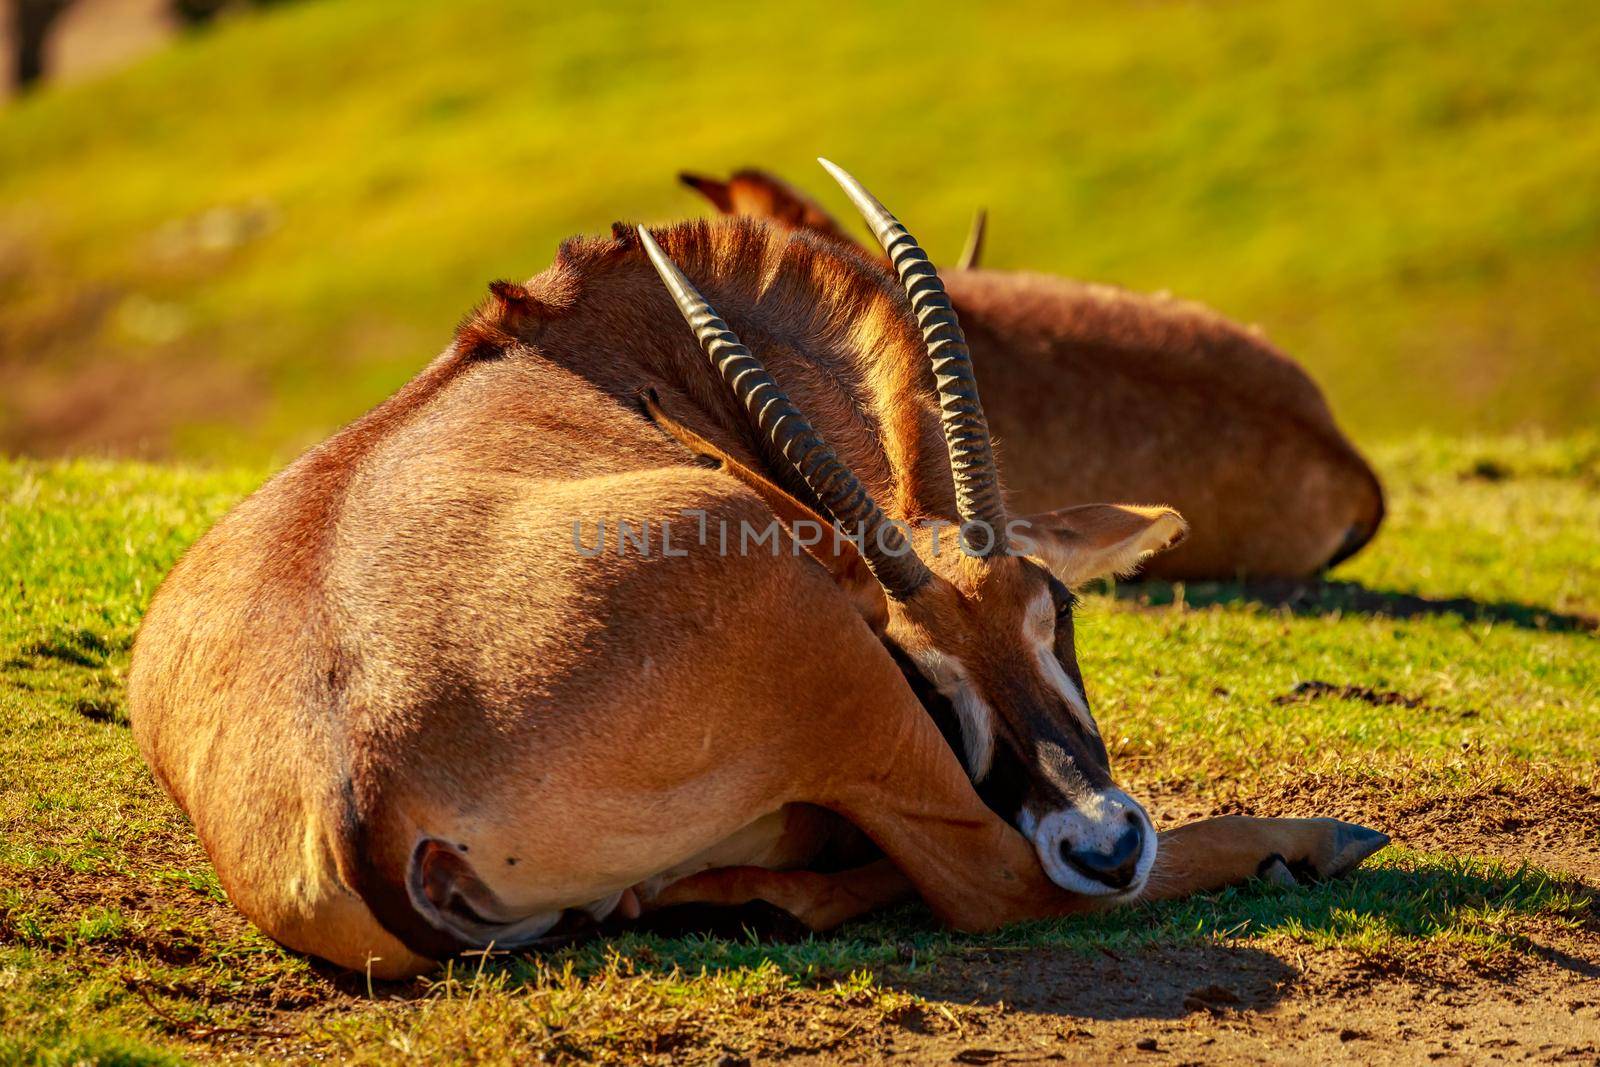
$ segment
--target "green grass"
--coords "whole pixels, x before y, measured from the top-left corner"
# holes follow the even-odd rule
[[[779,26],[758,4],[556,5],[479,0],[321,0],[236,20],[96,83],[51,90],[0,112],[0,365],[10,386],[0,401],[0,448],[38,452],[83,446],[263,462],[315,439],[407,379],[494,277],[530,275],[549,263],[558,239],[621,219],[666,219],[701,210],[672,174],[762,163],[827,193],[812,157],[822,152],[852,167],[905,216],[941,258],[953,257],[975,205],[992,209],[991,262],[1177,291],[1264,326],[1326,383],[1342,419],[1362,436],[1540,425],[1559,432],[1600,417],[1595,279],[1600,269],[1600,24],[1586,1],[1359,0],[1332,11],[1315,2],[960,5],[788,5]]]
[[[180,456],[200,466],[0,458],[0,1064],[160,1064],[224,1056],[337,1060],[617,1060],[759,1054],[775,1027],[838,1033],[912,1015],[959,1030],[969,1010],[926,983],[989,953],[1100,954],[1218,945],[1278,956],[1348,953],[1361,966],[1514,976],[1560,939],[1597,946],[1595,890],[1566,873],[1600,822],[1600,435],[1600,315],[1599,25],[1588,4],[1356,0],[1336,12],[1307,0],[1181,3],[789,5],[780,28],[751,4],[552,5],[481,0],[310,0],[226,23],[102,81],[43,92],[0,113],[0,454],[95,448]],[[1312,369],[1358,437],[1399,442],[1376,450],[1392,511],[1378,542],[1323,584],[1125,585],[1085,599],[1078,650],[1120,778],[1162,816],[1220,810],[1341,815],[1392,830],[1401,841],[1348,881],[1290,891],[1259,885],[1109,916],[1032,924],[982,938],[950,936],[908,907],[811,941],[625,936],[541,957],[459,963],[425,981],[377,987],[279,950],[233,912],[191,831],[137,758],[123,702],[128,655],[143,607],[182,549],[287,455],[389,393],[437,349],[489,279],[538,272],[565,235],[701,211],[673,173],[764,164],[843,206],[811,159],[820,152],[855,169],[948,261],[975,205],[991,209],[991,265],[1048,270],[1193,296],[1266,330]]]
[[[399,1053],[448,1063],[468,1044],[487,1062],[531,1054],[604,1061],[759,1050],[767,1032],[793,1018],[897,1019],[912,1011],[960,1027],[962,1003],[922,994],[926,979],[988,952],[1137,953],[1153,947],[1225,945],[1279,955],[1337,951],[1377,965],[1513,976],[1557,936],[1593,940],[1600,929],[1593,889],[1560,872],[1566,851],[1592,841],[1600,794],[1594,755],[1600,676],[1600,439],[1417,438],[1376,453],[1393,500],[1392,520],[1368,552],[1298,597],[1256,586],[1126,586],[1085,600],[1078,646],[1119,775],[1162,813],[1189,807],[1337,814],[1391,829],[1402,841],[1348,881],[1289,891],[1258,884],[1132,912],[1027,925],[981,939],[946,934],[910,907],[804,942],[625,936],[545,956],[460,964],[426,981],[372,988],[359,976],[340,977],[271,945],[231,910],[188,827],[150,778],[133,749],[121,701],[128,652],[143,605],[180,551],[266,471],[203,471],[98,461],[0,463],[0,908],[0,1063],[155,1063],[227,1053],[387,1062]],[[1343,687],[1395,694],[1417,706],[1373,704]],[[1527,839],[1499,832],[1512,815],[1539,832]],[[1317,699],[1291,698],[1307,680],[1335,687]]]

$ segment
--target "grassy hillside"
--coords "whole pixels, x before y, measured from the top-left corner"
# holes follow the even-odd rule
[[[1600,415],[1600,74],[1600,24],[1586,0],[1543,3],[1361,0],[1331,10],[1310,0],[1245,3],[891,4],[844,8],[802,0],[777,15],[753,4],[559,5],[480,0],[319,0],[237,20],[104,81],[45,92],[0,114],[0,451],[48,452],[84,448],[258,461],[297,448],[386,394],[434,352],[489,278],[536,273],[562,237],[625,219],[663,219],[701,210],[672,174],[759,162],[826,193],[811,157],[822,152],[858,171],[947,259],[955,254],[974,205],[992,209],[992,265],[1046,269],[1190,295],[1265,327],[1326,381],[1344,421],[1366,438],[1430,428],[1588,425]]]
[[[723,938],[620,937],[541,957],[505,959],[409,983],[375,986],[319,968],[268,943],[229,907],[191,830],[145,771],[128,733],[122,686],[137,618],[172,559],[262,474],[102,462],[0,464],[0,848],[0,1063],[165,1063],[171,1056],[390,1063],[398,1053],[430,1062],[523,1062],[536,1052],[556,1062],[739,1062],[739,1057],[982,1062],[1054,1051],[1084,1063],[1137,1058],[1136,1042],[1153,1040],[1190,1061],[1278,1058],[1308,1047],[1353,1048],[1379,1061],[1466,1049],[1579,1053],[1596,1018],[1592,977],[1600,963],[1599,780],[1593,750],[1600,703],[1600,438],[1412,442],[1376,455],[1393,495],[1392,518],[1377,542],[1327,583],[1281,588],[1135,586],[1088,598],[1079,617],[1078,646],[1120,780],[1146,801],[1160,826],[1219,811],[1337,815],[1386,829],[1397,841],[1372,867],[1340,883],[1294,891],[1259,885],[1107,917],[1033,924],[982,938],[945,935],[916,907],[848,927],[837,937],[787,944]],[[1259,1046],[1239,1043],[1275,1018],[1288,1029]],[[1507,1028],[1495,1029],[1493,1005],[1515,1002]]]

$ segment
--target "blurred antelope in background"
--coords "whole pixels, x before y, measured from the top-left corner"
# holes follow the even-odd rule
[[[1210,888],[1256,876],[1339,875],[1384,844],[1382,834],[1326,819],[1215,819],[1156,835],[1144,810],[1114,785],[1074,653],[1072,585],[1134,564],[1180,538],[1184,522],[1171,508],[1091,505],[1021,517],[1003,493],[965,339],[929,261],[903,228],[846,174],[836,172],[886,247],[895,271],[834,241],[741,218],[566,242],[552,267],[526,285],[501,284],[440,357],[393,397],[289,466],[222,520],[179,563],[153,600],[134,651],[129,698],[134,734],[158,778],[191,817],[233,903],[281,943],[378,976],[411,975],[462,949],[533,945],[570,922],[694,902],[771,901],[819,930],[912,892],[962,930]],[[730,551],[704,531],[778,523],[774,551]],[[577,533],[624,522],[634,539],[596,549]]]
[[[1152,561],[1147,573],[1170,579],[1307,576],[1333,566],[1360,550],[1373,537],[1385,513],[1382,491],[1375,474],[1336,424],[1321,391],[1304,370],[1251,328],[1240,327],[1199,304],[1040,274],[976,269],[984,238],[981,213],[958,268],[944,280],[985,378],[985,407],[1000,444],[1013,500],[1024,510],[1104,499],[1164,500],[1182,512],[1192,525],[1186,544]],[[679,177],[724,213],[763,218],[786,228],[806,230],[840,246],[858,247],[824,208],[785,182],[760,170],[746,169],[724,181],[687,173]]]

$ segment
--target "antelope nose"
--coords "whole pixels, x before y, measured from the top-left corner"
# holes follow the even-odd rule
[[[1061,841],[1060,848],[1063,860],[1081,875],[1115,889],[1124,889],[1133,882],[1143,850],[1145,832],[1141,821],[1130,812],[1127,816],[1128,826],[1106,851],[1084,848],[1073,848],[1071,841]]]

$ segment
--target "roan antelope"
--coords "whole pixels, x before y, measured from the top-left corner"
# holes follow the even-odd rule
[[[1373,537],[1385,512],[1381,487],[1371,468],[1339,429],[1316,383],[1256,330],[1241,327],[1198,304],[1039,274],[973,269],[984,236],[981,215],[957,270],[945,272],[945,282],[984,376],[985,408],[1001,447],[1011,499],[1026,509],[1114,498],[1165,500],[1185,515],[1193,529],[1185,544],[1152,561],[1146,572],[1172,580],[1307,576],[1331,567],[1358,551]],[[762,170],[746,169],[724,181],[688,173],[679,177],[724,213],[764,218],[780,226],[807,230],[838,244],[859,247],[823,207],[788,184]]]
[[[381,977],[414,974],[463,949],[534,944],[566,922],[693,902],[771,901],[819,930],[913,891],[959,929],[1186,893],[1266,874],[1340,875],[1385,843],[1382,834],[1326,819],[1212,819],[1157,836],[1142,808],[1114,786],[1074,657],[1071,585],[1128,566],[1178,537],[1183,521],[1169,509],[1097,505],[1010,519],[962,334],[924,254],[881,206],[841,174],[888,247],[905,290],[874,260],[809,235],[737,218],[565,243],[552,267],[525,286],[501,283],[442,355],[393,397],[289,466],[224,518],[185,555],[154,598],[135,648],[128,689],[133,731],[157,777],[188,813],[233,902],[280,943]],[[720,540],[728,530],[778,530],[770,545],[740,552]],[[809,870],[824,856],[859,855],[862,865],[829,875]],[[616,546],[594,533],[604,522],[620,532]]]

